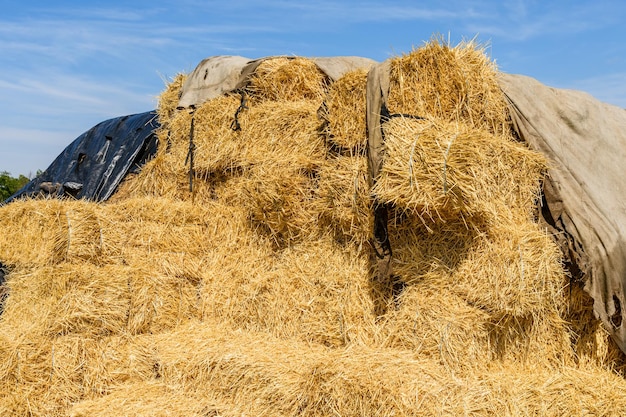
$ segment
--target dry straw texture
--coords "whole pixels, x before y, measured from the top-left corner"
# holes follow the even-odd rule
[[[452,47],[441,39],[435,38],[429,42],[411,52],[391,59],[389,99],[387,105],[391,113],[400,113],[423,117],[428,116],[435,117],[444,121],[455,121],[462,120],[474,127],[496,134],[509,133],[507,104],[496,80],[497,72],[496,64],[487,57],[482,47],[471,40]]]
[[[329,85],[329,79],[311,60],[299,57],[277,57],[263,60],[258,66],[251,78],[248,88],[253,101],[288,101],[311,100],[319,106],[324,99]]]
[[[626,414],[624,358],[593,317],[589,298],[567,281],[555,244],[532,220],[534,201],[545,165],[543,160],[509,139],[503,130],[506,113],[494,107],[493,66],[480,50],[467,43],[455,48],[434,42],[394,61],[390,105],[395,111],[426,116],[426,120],[394,118],[385,125],[389,153],[377,193],[393,205],[389,225],[395,275],[391,283],[374,280],[368,244],[373,222],[362,138],[362,94],[363,73],[350,73],[332,85],[309,60],[280,58],[263,61],[245,91],[246,108],[238,112],[242,95],[225,95],[206,102],[194,111],[175,109],[184,75],[178,76],[162,95],[158,113],[163,126],[158,154],[106,204],[67,200],[25,200],[0,207],[0,261],[9,268],[3,313],[0,317],[0,416],[327,416],[458,416],[578,415],[617,416]],[[189,190],[188,150],[193,116],[194,154],[193,191]],[[316,112],[325,100],[325,127]],[[446,83],[430,86],[435,73]],[[232,130],[236,114],[240,130]]]
[[[460,121],[447,122],[436,119],[421,120],[396,116],[384,124],[386,150],[382,170],[373,191],[381,201],[393,204],[399,209],[429,220],[447,219],[495,211],[501,216],[507,207],[512,211],[527,217],[534,204],[546,164],[543,157],[505,136],[494,136],[488,132],[476,129]]]
[[[366,95],[367,71],[363,69],[348,72],[330,86],[321,115],[326,122],[325,132],[330,143],[344,153],[353,154],[362,154],[365,150],[367,140],[366,129]]]

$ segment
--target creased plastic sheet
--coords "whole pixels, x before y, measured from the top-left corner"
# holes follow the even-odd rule
[[[144,113],[120,117],[101,122],[74,140],[52,163],[43,173],[31,181],[6,201],[7,203],[18,198],[37,195],[68,196],[95,201],[107,200],[114,192],[119,184],[129,172],[136,170],[155,154],[157,147],[157,138],[155,133],[158,123],[155,110]]]

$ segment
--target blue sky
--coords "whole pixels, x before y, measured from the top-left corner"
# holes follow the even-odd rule
[[[221,1],[173,0],[129,1],[10,1],[0,0],[0,170],[29,176],[46,168],[62,150],[78,136],[99,122],[114,117],[147,111],[156,108],[156,97],[163,89],[166,81],[180,72],[190,72],[203,58],[214,55],[241,55],[252,58],[282,54],[306,56],[358,55],[381,61],[419,46],[434,34],[442,34],[453,43],[476,37],[478,42],[489,45],[487,50],[503,72],[526,74],[550,86],[583,90],[606,102],[626,108],[626,2],[620,0],[570,1],[521,0],[415,1],[324,1],[317,0]]]

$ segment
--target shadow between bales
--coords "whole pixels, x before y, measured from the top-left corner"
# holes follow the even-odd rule
[[[6,281],[6,275],[9,273],[6,266],[0,261],[0,314],[1,316],[4,310],[4,305],[7,298],[9,294],[9,290]]]
[[[462,218],[438,222],[426,223],[416,216],[392,210],[387,229],[390,245],[392,250],[390,274],[385,278],[379,278],[378,269],[379,260],[372,249],[370,257],[370,295],[374,303],[376,316],[381,317],[391,309],[398,309],[403,291],[408,287],[430,280],[449,280],[455,270],[467,257],[486,227],[484,219],[479,216],[466,219]]]

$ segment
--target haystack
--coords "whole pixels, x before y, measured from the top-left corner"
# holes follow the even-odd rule
[[[544,160],[512,139],[494,78],[496,68],[473,43],[454,47],[434,42],[390,62],[389,117],[382,121],[387,150],[375,187],[371,190],[365,143],[365,72],[348,73],[334,83],[308,59],[283,57],[261,60],[244,87],[213,98],[192,109],[178,109],[176,102],[185,75],[177,76],[162,95],[159,111],[162,127],[157,155],[107,203],[48,200],[17,201],[0,208],[0,259],[8,268],[8,295],[0,321],[0,414],[41,416],[170,415],[355,415],[481,415],[618,415],[625,414],[623,358],[591,314],[590,301],[569,284],[555,243],[534,220],[535,201],[546,166]],[[389,207],[388,235],[393,251],[390,281],[376,281],[370,246],[373,224],[373,196]]]

